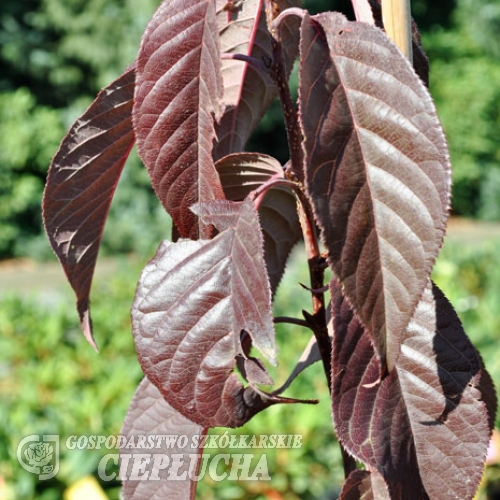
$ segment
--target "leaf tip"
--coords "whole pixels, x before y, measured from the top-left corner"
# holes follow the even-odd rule
[[[79,302],[77,306],[80,319],[80,325],[84,335],[89,344],[93,347],[96,352],[99,353],[99,349],[97,345],[93,336],[92,320],[91,320],[89,304],[88,298],[83,301]]]

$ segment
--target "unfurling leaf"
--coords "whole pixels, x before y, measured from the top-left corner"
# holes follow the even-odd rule
[[[185,418],[168,404],[158,389],[145,377],[138,387],[132,400],[120,434],[126,438],[126,444],[120,448],[120,472],[123,483],[123,500],[194,500],[195,496],[200,463],[203,459],[202,449],[199,445],[202,441],[202,436],[206,434],[207,430]],[[140,445],[141,436],[144,443],[144,437],[148,438],[147,445]],[[142,467],[137,467],[139,460],[143,460]]]
[[[349,453],[382,474],[390,490],[392,500],[458,499],[465,500],[472,498],[482,476],[484,459],[496,410],[496,397],[479,355],[466,336],[455,312],[440,290],[429,282],[402,339],[401,352],[393,371],[381,381],[379,377],[380,367],[367,332],[356,318],[349,304],[343,297],[338,284],[332,281],[332,314],[334,318],[334,342],[332,362],[332,393],[334,422],[339,438]]]
[[[224,198],[212,157],[213,142],[215,138],[214,123],[221,115],[222,84],[220,54],[214,1],[208,0],[194,0],[187,5],[183,0],[163,1],[148,26],[143,37],[137,64],[136,90],[134,98],[133,120],[139,153],[149,172],[154,190],[164,207],[171,216],[180,237],[195,238],[209,236],[209,228],[201,226],[189,207],[195,203]]]
[[[252,202],[234,203],[222,200],[198,205],[195,212],[208,224],[213,224],[221,232],[211,240],[163,242],[156,255],[145,268],[141,277],[132,309],[132,326],[140,362],[147,377],[157,386],[169,403],[186,417],[205,427],[241,425],[257,412],[276,401],[265,400],[250,387],[244,388],[233,371],[236,357],[242,353],[240,335],[243,329],[251,336],[253,344],[270,362],[275,363],[276,349],[271,308],[271,295],[262,254],[262,242],[257,216]]]
[[[134,68],[132,67],[102,91],[81,117],[77,119],[64,139],[50,166],[43,201],[43,216],[46,233],[55,252],[77,297],[77,307],[83,332],[90,344],[97,348],[93,338],[89,296],[93,274],[106,219],[114,192],[125,162],[134,142],[131,117],[134,88]]]
[[[293,247],[300,239],[302,235],[300,224],[297,212],[297,201],[291,190],[279,185],[269,189],[259,205],[259,215],[264,241],[264,256],[272,292],[274,295],[285,270],[287,259]],[[266,155],[257,153],[239,153],[225,156],[215,164],[219,174],[226,198],[232,201],[242,201],[253,191],[272,179],[284,179],[284,170],[280,163],[275,159]]]
[[[424,288],[443,239],[449,206],[451,175],[445,138],[429,94],[409,63],[380,30],[364,23],[349,22],[340,14],[330,13],[310,17],[305,14],[301,27],[301,57],[299,95],[301,124],[305,138],[306,168],[306,184],[328,253],[328,261],[344,287],[349,301],[372,336],[376,350],[382,361],[382,369],[394,367],[399,356],[401,339]]]

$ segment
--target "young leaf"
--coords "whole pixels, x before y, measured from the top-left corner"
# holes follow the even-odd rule
[[[195,238],[209,235],[209,228],[203,227],[188,208],[195,203],[224,198],[212,158],[213,142],[215,138],[214,122],[221,116],[222,84],[220,54],[214,2],[210,0],[195,0],[188,5],[183,0],[163,1],[148,26],[143,37],[137,65],[136,90],[134,98],[133,121],[139,153],[149,172],[155,192],[171,217],[181,237]]]
[[[300,79],[299,92],[301,124],[305,135],[306,183],[328,252],[329,263],[345,288],[346,295],[372,336],[383,367],[393,368],[399,355],[401,338],[425,286],[433,263],[442,244],[449,207],[451,175],[445,138],[429,94],[409,63],[381,31],[364,23],[348,22],[341,14],[329,13],[311,17],[305,15],[302,24]]]
[[[297,201],[291,190],[277,185],[267,191],[259,206],[260,223],[264,239],[264,257],[273,296],[283,275],[288,257],[292,249],[302,236],[301,228],[297,212]],[[226,156],[216,163],[216,167],[219,174],[226,198],[232,201],[243,201],[249,193],[274,178],[280,179],[284,178],[284,171],[280,163],[275,159],[266,155],[255,153],[239,153]]]
[[[201,447],[196,445],[202,442],[201,438],[208,430],[185,418],[168,404],[158,390],[148,379],[144,378],[138,387],[132,400],[120,434],[126,438],[127,442],[120,450],[120,473],[123,484],[122,494],[124,500],[195,500],[198,469],[203,457]],[[151,437],[154,446],[143,447],[136,447],[141,435]],[[137,462],[140,458],[140,454],[147,454],[144,458],[144,469],[137,468]],[[175,444],[166,441],[171,438],[187,440],[187,444],[182,441],[180,447],[177,440]]]
[[[50,165],[43,200],[43,216],[46,232],[53,248],[77,297],[77,308],[82,329],[88,341],[97,349],[92,333],[89,297],[92,279],[104,227],[111,202],[120,174],[134,142],[131,117],[134,87],[134,68],[132,67],[102,91],[81,117],[77,119],[62,142]]]
[[[454,498],[464,500],[472,498],[482,476],[483,465],[496,409],[496,400],[479,356],[465,334],[454,310],[440,290],[429,282],[403,338],[400,356],[393,371],[380,382],[379,376],[380,368],[367,332],[355,317],[353,311],[342,295],[339,285],[332,281],[332,302],[334,322],[334,342],[332,362],[332,393],[334,422],[339,438],[349,453],[382,474],[390,490],[392,499],[411,500]]]
[[[233,371],[236,356],[242,353],[240,334],[244,329],[251,336],[253,343],[267,359],[274,363],[276,352],[269,286],[263,258],[261,236],[257,216],[252,202],[248,201],[238,204],[225,201],[197,205],[197,212],[207,223],[215,225],[220,232],[213,240],[163,242],[154,258],[148,263],[141,276],[132,310],[132,324],[138,355],[145,374],[160,390],[169,403],[187,418],[205,427],[241,425],[257,412],[275,401],[266,402],[250,387],[244,388]]]

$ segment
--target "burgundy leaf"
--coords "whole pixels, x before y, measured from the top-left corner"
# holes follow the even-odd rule
[[[328,252],[329,263],[344,286],[347,297],[372,335],[383,368],[393,369],[399,354],[401,338],[425,286],[433,263],[442,244],[449,207],[451,175],[446,141],[430,96],[408,62],[381,30],[364,23],[349,22],[341,14],[329,13],[312,17],[306,15],[302,22],[300,82],[299,91],[301,122],[305,137],[306,183]]]
[[[387,487],[382,477],[375,471],[356,470],[351,472],[343,486],[338,500],[391,500]]]
[[[236,357],[242,353],[240,334],[244,329],[251,336],[254,346],[274,364],[276,353],[269,286],[262,254],[262,244],[257,215],[250,201],[238,204],[222,200],[198,205],[196,210],[206,223],[214,224],[221,232],[211,240],[163,242],[154,258],[148,263],[141,276],[132,310],[132,324],[138,355],[145,374],[160,390],[169,403],[186,417],[205,427],[241,425],[257,412],[270,404],[250,387],[244,388],[233,371]]]
[[[162,3],[147,28],[143,37],[138,59],[133,118],[139,153],[149,172],[155,192],[171,217],[181,237],[195,238],[209,235],[209,228],[200,226],[195,216],[188,208],[194,203],[223,198],[223,193],[212,159],[213,142],[215,138],[214,122],[222,113],[220,102],[223,90],[220,66],[220,54],[215,15],[215,4],[210,0],[194,0],[188,4],[182,0],[170,0]]]
[[[97,349],[92,333],[89,299],[92,278],[107,215],[119,177],[134,141],[131,118],[134,87],[134,68],[132,67],[102,91],[81,117],[77,119],[64,139],[50,166],[43,199],[43,216],[46,233],[55,252],[77,297],[77,305],[81,326],[87,340]]]
[[[223,54],[240,54],[251,57],[255,60],[254,64],[232,59],[224,59],[222,63],[222,72],[224,84],[224,96],[225,112],[217,126],[218,141],[214,151],[214,158],[219,159],[228,154],[242,151],[251,134],[278,93],[268,72],[272,60],[272,52],[271,37],[267,26],[266,11],[266,2],[262,0],[217,0],[217,22],[220,35],[221,50]],[[282,33],[286,67],[290,72],[298,50],[298,33],[296,21]],[[299,4],[299,0],[281,0],[273,4],[278,12]]]
[[[197,445],[202,443],[202,436],[206,434],[207,430],[185,418],[168,404],[158,390],[148,379],[144,378],[138,387],[131,402],[121,433],[128,440],[120,450],[120,473],[123,484],[123,500],[194,500],[196,494],[197,476],[202,458],[202,449]],[[141,441],[141,436],[145,436],[147,446],[137,446]],[[143,469],[136,467],[141,459],[145,465]],[[170,442],[170,438],[176,438],[175,444]]]
[[[487,376],[478,353],[468,339],[452,307],[439,289],[429,283],[406,330],[401,349],[401,354],[393,371],[380,382],[379,375],[380,367],[367,332],[356,318],[347,301],[343,299],[339,285],[332,281],[332,298],[334,322],[334,342],[332,362],[334,424],[340,440],[349,453],[382,474],[390,489],[392,499],[410,500],[433,499],[471,499],[480,481],[496,405],[492,404],[492,388],[483,383]]]
[[[288,188],[278,186],[269,189],[260,203],[259,210],[260,221],[264,240],[264,256],[272,292],[274,295],[284,272],[287,259],[293,247],[300,239],[302,235],[299,219],[297,213],[297,204],[295,196]],[[233,201],[243,201],[249,193],[273,178],[284,178],[284,169],[277,160],[266,155],[255,153],[239,153],[226,156],[216,163],[216,167],[219,174],[226,198]]]

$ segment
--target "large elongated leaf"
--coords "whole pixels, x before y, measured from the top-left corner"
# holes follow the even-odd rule
[[[241,425],[265,406],[251,387],[244,388],[233,371],[236,356],[243,354],[239,336],[243,330],[249,333],[254,344],[266,358],[273,362],[276,354],[270,295],[262,252],[262,242],[256,213],[250,201],[239,204],[222,201],[198,206],[197,213],[221,231],[213,240],[163,242],[156,255],[145,268],[141,277],[132,309],[133,332],[140,361],[146,375],[159,389],[170,404],[187,418],[205,427]]]
[[[213,142],[215,138],[214,122],[221,114],[222,84],[220,54],[215,13],[215,3],[210,0],[194,0],[188,4],[183,0],[163,1],[150,22],[143,37],[138,59],[133,118],[139,153],[149,172],[155,192],[172,219],[181,237],[196,238],[200,235],[208,236],[208,228],[199,227],[197,219],[189,209],[194,203],[223,198],[223,194],[212,158]]]
[[[273,187],[266,194],[260,204],[259,209],[260,222],[264,240],[264,257],[272,292],[274,294],[280,282],[286,266],[287,259],[294,245],[298,242],[302,235],[297,210],[297,201],[291,190],[284,187]],[[280,163],[272,157],[256,153],[240,153],[227,156],[217,162],[216,167],[219,174],[226,198],[233,201],[243,201],[249,193],[273,178],[284,178],[284,171]]]
[[[198,468],[202,458],[202,451],[197,444],[201,443],[201,436],[206,434],[207,430],[185,418],[169,405],[158,390],[148,379],[144,378],[138,387],[131,402],[121,433],[128,442],[140,443],[141,436],[146,437],[147,446],[124,446],[120,449],[121,477],[123,484],[123,500],[194,500],[196,491]],[[168,441],[170,437],[177,439],[174,445]],[[137,467],[141,460],[144,467]]]
[[[100,92],[96,99],[81,117],[77,119],[64,139],[50,166],[43,199],[43,218],[47,235],[77,297],[77,307],[83,332],[90,343],[96,347],[92,334],[89,300],[92,278],[106,218],[119,177],[134,141],[131,116],[134,87],[134,68],[130,68],[120,77]]]
[[[496,408],[494,389],[477,352],[466,336],[452,307],[439,289],[429,283],[425,290],[403,339],[401,354],[393,371],[383,381],[378,380],[380,368],[367,332],[355,317],[351,308],[342,296],[339,285],[332,281],[332,302],[334,322],[334,344],[332,361],[333,389],[333,416],[339,438],[348,451],[371,468],[379,471],[387,482],[393,500],[452,499],[471,500],[481,479],[485,457]]]
[[[443,240],[449,205],[451,176],[446,141],[429,94],[409,63],[380,30],[366,24],[349,22],[340,14],[329,13],[311,17],[305,15],[302,24],[300,82],[299,94],[301,123],[305,135],[306,183],[320,225],[330,264],[343,284],[347,296],[363,323],[370,331],[383,367],[393,368],[399,354],[401,337],[415,309]]]
[[[271,37],[267,26],[266,11],[266,2],[262,0],[229,1],[225,0],[217,0],[217,21],[220,35],[221,51],[225,54],[241,54],[254,58],[257,64],[251,64],[237,60],[224,60],[222,64],[222,72],[224,84],[224,97],[225,111],[217,127],[218,142],[215,148],[214,157],[219,159],[228,154],[242,151],[251,134],[272,102],[277,97],[277,91],[268,71],[273,59]],[[283,34],[285,67],[289,75],[298,51],[298,27],[295,21],[287,21]],[[273,4],[278,13],[290,7],[298,6],[301,0],[279,0]]]

